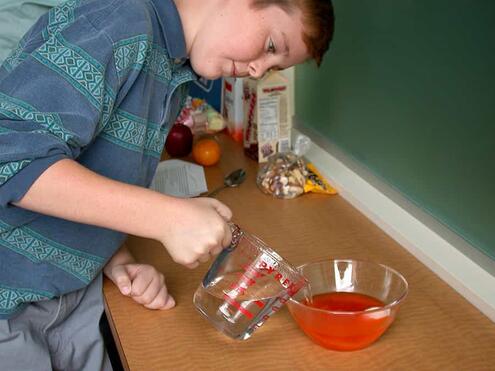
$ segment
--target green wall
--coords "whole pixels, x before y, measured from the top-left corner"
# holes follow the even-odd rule
[[[298,121],[321,134],[375,174],[491,258],[495,258],[495,0],[489,0],[380,0],[334,0],[337,21],[334,40],[322,66],[318,71],[312,63],[296,68],[296,114]]]

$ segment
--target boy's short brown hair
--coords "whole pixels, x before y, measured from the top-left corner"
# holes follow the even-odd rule
[[[273,5],[278,6],[289,14],[293,11],[295,7],[299,8],[302,12],[304,31],[302,36],[309,53],[318,66],[321,64],[324,54],[328,49],[334,33],[334,14],[331,0],[253,0],[252,5],[256,8],[264,8]]]

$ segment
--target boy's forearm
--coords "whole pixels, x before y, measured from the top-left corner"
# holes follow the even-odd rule
[[[159,224],[167,221],[154,220],[153,215],[163,215],[164,208],[175,207],[178,200],[141,187],[135,186],[112,180],[95,173],[72,160],[66,159],[57,162],[46,170],[33,184],[29,190],[20,201],[14,204],[20,207],[45,214],[81,223],[94,225],[144,237],[158,239]]]

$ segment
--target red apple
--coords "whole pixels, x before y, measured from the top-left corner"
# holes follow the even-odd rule
[[[192,148],[193,139],[193,135],[189,127],[180,123],[178,123],[173,125],[168,134],[165,144],[165,148],[168,154],[172,157],[182,157],[187,155],[191,152]]]

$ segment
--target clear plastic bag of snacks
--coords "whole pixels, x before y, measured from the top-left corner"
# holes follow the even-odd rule
[[[218,132],[222,130],[226,127],[226,122],[222,115],[209,105],[205,100],[188,96],[186,99],[182,109],[176,120],[176,123],[181,123],[189,127],[194,135],[207,133],[210,134]]]
[[[302,157],[309,149],[311,145],[311,141],[306,135],[300,135],[295,139],[294,151],[274,154],[269,158],[267,163],[262,166],[258,172],[257,177],[257,185],[263,192],[278,198],[289,199],[294,198],[304,193],[336,194],[337,190],[332,187],[322,176],[318,171],[314,165],[310,163],[306,164]]]
[[[292,152],[273,154],[268,160],[268,162],[261,167],[257,175],[257,185],[263,192],[278,198],[289,199],[294,198],[304,193],[304,188],[306,180],[306,167],[303,159]]]

